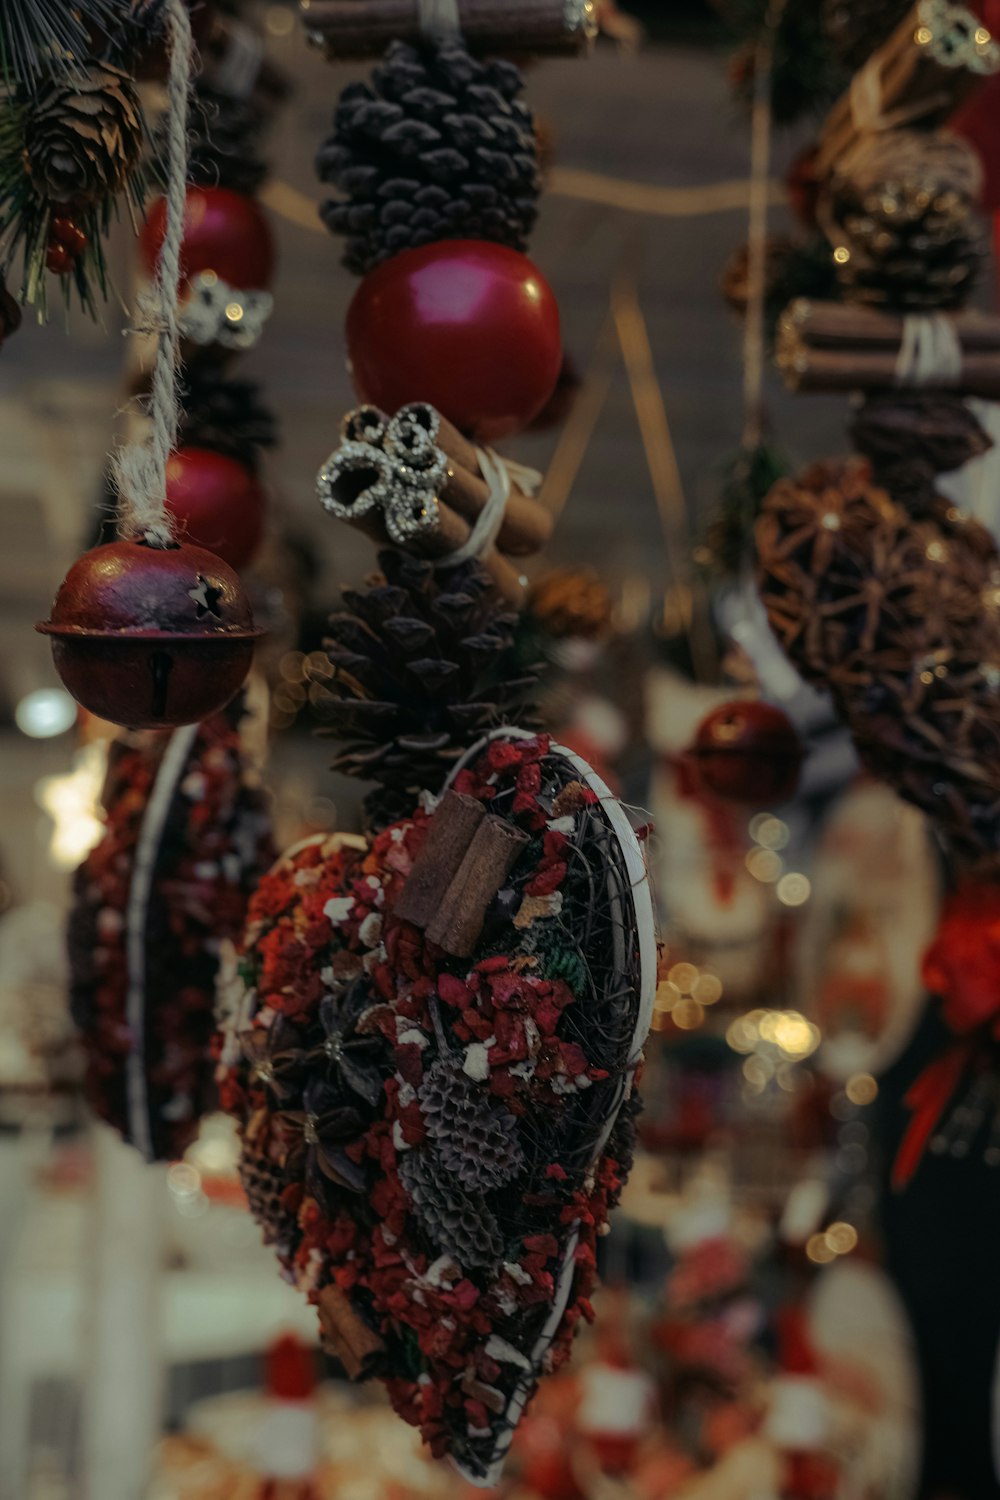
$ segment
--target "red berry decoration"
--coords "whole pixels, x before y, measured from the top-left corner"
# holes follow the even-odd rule
[[[723,800],[765,807],[783,804],[792,798],[797,790],[804,749],[794,726],[782,710],[764,702],[749,700],[724,704],[708,715],[700,725],[690,754],[696,759],[700,780],[704,790]]]
[[[162,549],[123,539],[87,551],[70,569],[54,601],[51,617],[36,628],[52,637],[53,660],[65,687],[80,704],[99,717],[129,728],[164,728],[202,721],[231,700],[249,671],[256,637],[250,606],[236,572],[213,553],[188,544]]]
[[[185,228],[182,252],[182,273],[188,280],[209,271],[235,290],[265,290],[270,287],[275,269],[276,251],[273,233],[265,212],[254,199],[226,188],[190,186],[187,190]],[[166,200],[161,197],[152,206],[140,237],[141,251],[148,273],[155,272],[166,229]]]
[[[166,505],[175,522],[177,535],[196,546],[207,548],[236,570],[246,567],[257,550],[263,535],[266,503],[264,489],[256,475],[245,465],[234,459],[207,449],[192,447],[181,449],[170,458],[167,468]]]
[[[363,279],[347,313],[347,346],[355,385],[361,400],[392,413],[413,400],[429,402],[467,435],[489,443],[524,429],[541,413],[556,388],[563,360],[558,307],[552,290],[530,260],[505,246],[476,240],[442,242],[405,252],[383,263]]]
[[[47,269],[53,274],[61,276],[69,274],[75,267],[76,261],[66,246],[58,242],[50,242],[47,248],[45,261]]]

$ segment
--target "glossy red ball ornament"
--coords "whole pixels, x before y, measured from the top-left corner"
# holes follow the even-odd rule
[[[87,551],[70,569],[54,601],[50,618],[36,628],[52,637],[53,662],[67,690],[89,712],[128,728],[166,728],[203,721],[230,701],[247,675],[259,631],[254,628],[250,606],[237,575],[225,562],[204,549],[185,544],[162,549],[123,539]]]
[[[549,285],[528,258],[506,247],[482,241],[441,241],[400,254],[383,263],[363,279],[348,310],[346,332],[351,369],[360,400],[392,413],[411,401],[429,402],[468,436],[487,443],[524,429],[542,411],[555,390],[563,363],[558,305]]]
[[[805,752],[797,731],[783,710],[761,701],[747,700],[724,704],[708,715],[699,726],[690,755],[695,759],[702,789],[721,799],[764,808],[783,804],[793,797],[797,789]]]
[[[225,188],[188,186],[186,200],[185,226],[182,250],[182,273],[188,279],[210,271],[235,290],[269,290],[274,276],[276,257],[275,241],[267,215],[255,199]],[[146,269],[151,276],[155,272],[166,229],[166,200],[160,197],[152,206],[140,236],[140,248]]]
[[[256,552],[263,536],[266,506],[264,488],[255,474],[245,465],[234,459],[208,449],[191,447],[179,449],[168,461],[166,481],[166,505],[173,518],[178,539],[210,550],[236,570],[244,569]]]

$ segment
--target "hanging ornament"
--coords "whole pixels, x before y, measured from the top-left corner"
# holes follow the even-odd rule
[[[724,800],[762,807],[779,806],[795,796],[805,752],[797,732],[785,713],[774,706],[757,700],[745,700],[722,705],[710,713],[700,724],[689,754],[695,759],[699,778],[704,790]]]
[[[133,217],[141,207],[139,164],[145,136],[144,117],[133,82],[126,73],[108,63],[85,58],[70,72],[47,75],[31,95],[9,95],[0,105],[0,230],[3,236],[3,261],[8,267],[19,249],[23,257],[22,300],[45,308],[45,271],[61,277],[66,293],[74,286],[83,305],[93,312],[96,294],[108,292],[104,240],[115,217],[117,196],[124,195]]]
[[[587,765],[542,736],[501,729],[458,763],[442,799],[426,796],[372,842],[323,835],[293,849],[262,882],[253,904],[241,964],[247,987],[225,1036],[220,1079],[223,1103],[238,1114],[258,1174],[262,1152],[286,1178],[279,1223],[263,1222],[289,1275],[318,1307],[325,1345],[353,1378],[381,1375],[397,1411],[477,1484],[495,1483],[515,1427],[544,1371],[563,1363],[595,1280],[595,1246],[631,1162],[632,1088],[651,1014],[656,962],[652,910],[641,850],[619,805]]]
[[[174,521],[177,535],[197,547],[208,549],[235,570],[243,569],[251,561],[261,542],[265,525],[266,498],[263,486],[251,470],[235,459],[198,447],[183,447],[169,459],[167,470],[166,507]]]
[[[52,638],[53,658],[62,681],[74,698],[96,716],[130,728],[161,728],[198,722],[223,707],[237,692],[249,670],[259,630],[254,629],[249,603],[235,571],[212,553],[192,545],[153,546],[122,539],[87,551],[70,569],[54,601],[50,618],[36,628]]]
[[[516,65],[499,59],[484,64],[472,60],[459,37],[419,49],[402,42],[394,43],[373,73],[371,86],[358,82],[345,88],[334,116],[334,133],[317,154],[317,175],[345,196],[324,204],[321,215],[332,232],[346,236],[345,265],[361,275],[401,251],[447,239],[491,240],[522,252],[536,219],[541,182],[533,116],[520,97],[524,80]]]
[[[186,288],[180,319],[183,335],[199,346],[217,344],[227,349],[247,349],[257,343],[274,303],[269,290],[274,276],[276,253],[274,238],[267,216],[255,198],[220,187],[191,187],[187,189],[181,266]],[[157,267],[167,219],[166,198],[153,203],[139,239],[146,269],[152,274]]]
[[[391,258],[363,279],[346,316],[348,352],[355,386],[362,400],[391,413],[412,402],[430,402],[465,435],[489,443],[524,429],[549,401],[558,380],[562,362],[559,311],[553,292],[532,263],[513,250],[483,241],[459,240],[426,246]]]
[[[275,446],[278,440],[277,420],[273,412],[260,398],[259,386],[253,381],[229,378],[218,363],[207,360],[194,363],[185,369],[179,434],[180,446],[208,449],[235,460],[256,474],[260,466],[261,451]]]
[[[251,892],[273,858],[266,799],[241,752],[237,710],[188,729],[114,744],[105,792],[106,834],[77,872],[69,933],[72,1007],[87,1057],[86,1090],[94,1110],[151,1160],[177,1160],[191,1140],[202,1116],[213,1104],[211,1047],[217,984],[224,945],[238,938]]]
[[[301,14],[309,41],[325,48],[328,58],[339,63],[346,59],[379,56],[389,44],[401,39],[415,45],[427,40],[428,32],[458,30],[472,51],[490,56],[574,54],[585,50],[598,33],[598,0],[449,0],[444,4],[423,0],[371,0],[346,6],[339,0],[311,0]]]

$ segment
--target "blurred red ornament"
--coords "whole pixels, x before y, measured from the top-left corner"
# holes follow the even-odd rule
[[[816,212],[820,191],[820,186],[816,169],[817,147],[813,145],[805,148],[794,158],[785,179],[790,207],[801,224],[812,231],[817,228]]]
[[[1000,76],[996,75],[984,79],[966,104],[949,123],[949,129],[962,136],[975,148],[981,159],[984,170],[984,182],[981,203],[985,210],[996,213],[1000,210]],[[1000,38],[1000,0],[979,0],[974,7],[987,29],[996,37]],[[1000,228],[998,226],[996,243],[1000,243]]]
[[[506,247],[478,240],[438,242],[397,255],[375,269],[363,279],[347,313],[347,344],[354,381],[360,399],[392,413],[413,400],[429,402],[469,436],[488,443],[524,429],[540,414],[556,388],[563,360],[558,307],[551,288],[528,258]]]
[[[267,215],[255,199],[225,188],[189,186],[187,190],[184,237],[182,251],[182,272],[188,279],[210,272],[232,288],[243,291],[269,290],[274,276],[276,257],[275,241]],[[161,197],[153,203],[140,237],[140,247],[147,271],[152,275],[155,271],[166,228],[166,200]]]
[[[294,1333],[287,1333],[277,1337],[268,1348],[265,1359],[265,1382],[267,1394],[278,1400],[296,1402],[308,1401],[314,1394],[318,1384],[314,1350]]]
[[[249,672],[258,631],[254,628],[250,606],[236,572],[212,553],[188,544],[160,549],[132,540],[120,540],[87,551],[70,569],[54,601],[50,618],[36,628],[52,637],[53,662],[67,690],[88,711],[114,723],[131,728],[165,728],[202,721],[230,701]]]
[[[245,465],[234,459],[208,449],[192,447],[181,449],[170,458],[167,468],[166,505],[175,521],[177,536],[198,547],[207,548],[236,570],[244,568],[256,553],[263,535],[266,505],[265,492],[257,476]]]
[[[700,782],[703,790],[723,800],[764,807],[783,804],[792,798],[797,790],[804,750],[795,728],[782,710],[761,701],[747,700],[722,705],[707,716],[700,725],[690,754],[695,758]]]
[[[515,1451],[518,1455],[520,1478],[524,1488],[545,1500],[583,1500],[583,1492],[573,1464],[574,1440],[566,1424],[549,1414],[539,1415],[530,1412],[523,1420],[518,1432]]]

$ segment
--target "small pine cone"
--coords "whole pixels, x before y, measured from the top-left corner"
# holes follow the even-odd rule
[[[288,1246],[297,1231],[297,1219],[283,1206],[282,1195],[289,1184],[287,1176],[280,1165],[265,1154],[258,1153],[246,1145],[239,1164],[239,1176],[252,1216],[262,1229],[265,1243],[282,1247]]]
[[[119,192],[138,163],[144,140],[143,116],[134,84],[124,71],[105,63],[89,62],[82,71],[48,79],[29,103],[25,121],[25,164],[36,190],[53,204],[72,205],[98,204]]]
[[[216,90],[200,82],[193,96],[189,129],[188,181],[198,186],[219,187],[248,196],[256,195],[268,172],[268,166],[259,153],[260,141],[267,122],[264,113],[252,102]],[[165,137],[157,142],[157,159],[165,179],[167,150]]]
[[[416,1218],[427,1238],[439,1253],[453,1256],[464,1270],[492,1270],[503,1257],[504,1245],[496,1220],[484,1203],[468,1194],[450,1178],[439,1157],[430,1149],[418,1148],[402,1155],[399,1166],[400,1180],[412,1204]]]
[[[438,790],[456,759],[492,727],[516,717],[520,725],[533,722],[526,703],[537,682],[537,666],[520,661],[515,634],[516,618],[504,609],[483,566],[473,561],[444,569],[395,551],[382,551],[379,560],[384,574],[364,593],[345,591],[346,610],[330,619],[327,647],[334,674],[314,684],[313,699],[326,732],[342,741],[333,769],[377,783],[379,789],[365,801],[371,826],[383,827],[401,811],[411,813],[416,796],[424,789]]]
[[[492,240],[522,251],[536,217],[541,183],[533,115],[519,97],[524,83],[518,69],[508,61],[479,62],[471,58],[461,41],[449,41],[438,46],[393,43],[369,86],[359,82],[345,88],[335,113],[333,134],[317,154],[317,174],[344,196],[325,204],[321,214],[331,231],[347,237],[346,266],[361,275],[400,251],[446,239],[473,238]]]
[[[612,604],[608,589],[596,570],[587,568],[564,568],[546,573],[531,586],[528,596],[529,609],[533,618],[546,633],[557,639],[574,638],[597,640],[607,634],[611,624]]]
[[[949,309],[961,306],[968,299],[985,254],[985,242],[976,207],[982,183],[982,170],[976,152],[962,139],[945,134],[897,130],[871,136],[851,157],[849,170],[835,173],[820,201],[819,218],[836,252],[838,282],[846,300],[907,311]]]
[[[466,1075],[458,1061],[444,1058],[433,1065],[422,1084],[418,1095],[427,1132],[436,1143],[444,1170],[455,1177],[461,1187],[471,1192],[487,1191],[510,1183],[523,1168],[524,1158],[516,1136],[517,1122],[512,1115],[492,1110],[482,1088]]]
[[[210,361],[191,364],[184,372],[179,446],[194,446],[206,448],[234,459],[254,470],[259,466],[259,449],[274,447],[277,440],[276,416],[259,400],[259,386],[252,381],[227,379],[222,367]]]

